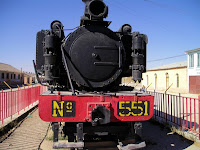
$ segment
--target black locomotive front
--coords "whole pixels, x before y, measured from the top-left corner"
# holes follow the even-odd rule
[[[72,91],[75,89],[80,90],[95,91],[116,90],[120,90],[120,85],[122,77],[127,77],[132,76],[134,81],[142,81],[142,73],[146,71],[146,52],[147,36],[138,32],[132,32],[132,27],[127,24],[124,25],[116,32],[109,29],[110,21],[104,21],[108,14],[108,8],[102,0],[83,0],[85,3],[85,9],[84,16],[82,16],[80,26],[73,32],[66,36],[64,36],[64,31],[62,23],[58,21],[53,21],[51,24],[51,30],[43,30],[37,33],[37,39],[36,66],[36,71],[45,78],[45,82],[48,82],[51,87],[65,90],[71,89]]]

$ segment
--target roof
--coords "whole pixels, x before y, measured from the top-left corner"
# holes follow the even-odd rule
[[[0,71],[5,71],[10,72],[21,73],[21,71],[10,65],[2,63],[0,63]]]
[[[158,70],[165,70],[170,69],[183,68],[187,68],[187,61],[183,61],[185,62],[178,62],[165,65],[153,68],[148,69],[147,71]]]
[[[24,75],[34,77],[35,75],[35,73],[29,72],[23,72]]]
[[[197,49],[194,49],[186,51],[184,52],[188,54],[189,53],[194,53],[199,51],[200,53],[200,48],[195,48]]]

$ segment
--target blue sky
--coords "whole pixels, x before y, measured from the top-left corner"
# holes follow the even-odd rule
[[[122,24],[130,24],[134,30],[148,35],[149,41],[147,48],[147,61],[155,60],[178,55],[184,55],[184,51],[197,48],[200,48],[200,0],[124,0],[103,0],[109,7],[109,14],[107,20],[113,23],[108,27],[115,31],[119,29]],[[35,59],[36,33],[42,29],[50,29],[50,23],[54,20],[60,20],[63,24],[65,29],[73,28],[80,25],[80,18],[83,14],[84,10],[84,5],[81,0],[4,0],[0,0],[0,53],[0,62],[9,64],[19,69],[21,68],[25,71],[33,71],[32,59]],[[148,62],[148,68],[154,67],[170,63],[186,60],[186,56],[176,57],[176,58],[153,62]]]

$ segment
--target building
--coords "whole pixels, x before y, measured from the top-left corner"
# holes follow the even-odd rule
[[[4,81],[9,85],[12,87],[17,87],[17,85],[28,84],[36,83],[35,82],[35,75],[32,73],[26,73],[19,70],[10,65],[2,63],[0,63],[0,89],[2,89],[7,88],[7,87],[4,82]]]
[[[187,54],[188,66],[188,82],[189,88],[188,86],[189,92],[189,93],[196,94],[200,94],[200,48],[196,48],[198,49],[194,49],[186,51],[184,52]]]
[[[143,77],[142,84],[143,85],[150,90],[161,91],[165,91],[179,93],[186,93],[188,92],[187,79],[188,81],[187,74],[187,63],[186,61],[184,62],[178,62],[162,66],[150,69],[148,69],[146,73],[143,73]]]
[[[21,71],[17,69],[10,65],[2,63],[0,63],[0,86],[5,86],[4,81],[8,83],[10,85],[22,84],[23,82],[23,80]]]
[[[24,85],[25,84],[31,84],[35,83],[36,77],[35,79],[35,74],[30,72],[23,72]]]

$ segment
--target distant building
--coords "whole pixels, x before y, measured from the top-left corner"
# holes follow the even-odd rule
[[[200,48],[196,48],[198,49],[194,49],[187,51],[184,52],[187,54],[188,66],[188,77],[189,93],[196,94],[200,94]]]
[[[148,90],[162,91],[166,91],[168,88],[168,92],[182,93],[186,93],[188,92],[187,79],[188,81],[187,74],[187,63],[186,61],[184,62],[179,62],[166,65],[150,69],[148,69],[146,73],[143,73],[143,77],[142,84],[143,85],[147,88],[148,86]]]
[[[0,63],[0,84],[1,86],[5,86],[4,82],[3,84],[4,80],[6,82],[10,85],[22,84],[23,82],[23,80],[22,76],[23,76],[20,70],[17,69],[10,65],[2,63]]]
[[[17,85],[26,84],[30,84],[35,83],[35,75],[32,73],[26,73],[19,70],[10,65],[2,63],[0,63],[0,89],[7,87],[4,82],[4,81],[10,85],[12,87],[17,87]]]
[[[36,78],[35,80],[35,74],[30,72],[23,72],[24,82],[24,84],[30,84],[35,83]]]

